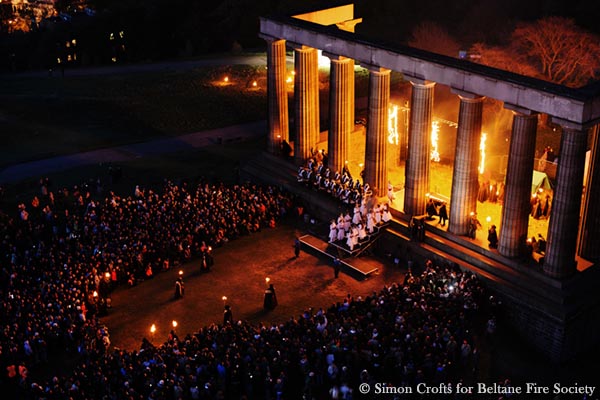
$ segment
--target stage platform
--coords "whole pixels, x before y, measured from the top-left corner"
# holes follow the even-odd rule
[[[362,280],[367,279],[372,274],[378,273],[382,263],[373,257],[368,255],[364,255],[360,257],[352,257],[345,251],[341,250],[339,246],[333,245],[311,234],[307,234],[299,238],[304,250],[326,258],[330,261],[333,267],[333,260],[336,256],[340,260],[342,267],[341,272]]]

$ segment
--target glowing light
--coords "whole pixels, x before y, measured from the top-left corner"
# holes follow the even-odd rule
[[[227,297],[226,296],[222,296],[222,300],[225,302],[227,299]]]
[[[293,82],[293,78],[290,76],[288,76],[286,80],[286,83],[291,83]]]
[[[388,143],[398,145],[398,105],[391,105],[388,110]]]
[[[173,328],[176,328],[178,324],[176,320],[173,320],[172,323]]]
[[[98,292],[97,291],[93,291],[93,296],[94,298],[98,297]]]
[[[152,324],[150,328],[150,331],[153,335],[156,331],[156,327],[155,324]]]
[[[291,73],[293,75],[297,74],[296,73],[295,70],[292,70]]]
[[[268,285],[270,281],[270,278],[268,277],[266,277],[265,280]]]
[[[257,81],[253,81],[252,84],[253,87],[257,87],[258,86]]]
[[[480,162],[478,168],[480,174],[484,174],[485,161],[485,157],[486,153],[485,152],[486,146],[487,134],[482,132],[481,136],[479,149],[480,151]]]
[[[115,57],[113,57],[111,58],[112,62],[116,62],[117,60],[117,58]]]
[[[489,224],[490,223],[492,219],[491,216],[487,216],[486,220]]]
[[[106,279],[109,279],[111,275],[110,274],[109,272],[106,272],[104,276],[105,276]]]
[[[327,57],[322,55],[322,50],[319,49],[318,52],[318,66],[321,67],[329,67],[330,65],[330,59]]]
[[[183,274],[183,270],[179,270],[178,274],[180,275],[178,276],[182,276]]]
[[[229,78],[227,75],[224,79],[224,82],[227,83],[229,82]]]
[[[432,121],[431,136],[431,149],[430,160],[435,161],[433,162],[438,162],[440,161],[440,157],[438,149],[439,133],[439,122],[437,121]]]

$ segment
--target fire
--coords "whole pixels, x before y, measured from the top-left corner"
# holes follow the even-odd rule
[[[438,150],[439,130],[439,122],[437,121],[432,121],[431,138],[431,152],[430,159],[435,162],[439,162],[440,160],[440,155]]]
[[[388,143],[398,145],[398,106],[393,104],[389,107],[388,114]]]
[[[479,173],[482,174],[484,173],[485,161],[486,152],[485,154],[487,135],[487,134],[482,132],[481,136],[479,149],[480,151],[480,160],[478,168]]]

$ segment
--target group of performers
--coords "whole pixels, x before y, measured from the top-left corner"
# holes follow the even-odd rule
[[[340,200],[346,204],[360,204],[362,199],[365,195],[370,193],[370,189],[368,184],[361,184],[359,179],[354,180],[345,166],[342,172],[337,171],[333,172],[322,163],[314,161],[311,157],[308,161],[306,166],[299,167],[297,178],[298,182],[306,185],[320,191],[325,192]]]
[[[388,203],[384,204],[377,203],[371,208],[367,208],[366,200],[362,199],[360,206],[355,204],[352,218],[349,212],[342,214],[335,220],[331,220],[329,238],[330,243],[340,242],[345,244],[351,251],[362,242],[366,240],[369,235],[374,233],[375,228],[391,220],[391,214]]]

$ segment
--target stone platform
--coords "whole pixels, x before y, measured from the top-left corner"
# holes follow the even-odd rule
[[[411,240],[408,225],[409,217],[392,207],[393,220],[382,236],[377,251],[383,254],[392,254],[402,247],[404,254],[409,251],[416,264],[423,263],[425,259],[432,259],[438,264],[452,263],[481,277],[489,288],[496,293],[506,306],[506,320],[535,348],[555,362],[571,360],[590,350],[597,350],[600,342],[600,298],[597,294],[597,288],[600,284],[600,272],[598,266],[590,265],[567,279],[559,280],[546,276],[539,265],[528,260],[510,259],[503,257],[495,250],[490,250],[481,238],[474,240],[449,233],[444,228],[427,223],[424,241]],[[270,154],[264,153],[242,167],[242,177],[278,185],[302,198],[306,206],[306,212],[323,221],[327,221],[343,212],[350,211],[348,206],[327,195],[298,184],[296,180],[297,167],[292,162]]]

